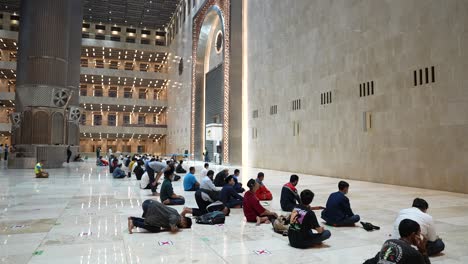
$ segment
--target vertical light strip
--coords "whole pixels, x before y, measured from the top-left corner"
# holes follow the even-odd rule
[[[248,142],[249,139],[248,134],[248,121],[249,116],[248,103],[248,25],[248,0],[242,0],[242,61],[242,123],[242,167],[250,166],[248,157],[249,150],[247,149],[249,145]],[[242,171],[246,171],[245,169]]]
[[[224,39],[225,44],[224,49],[224,111],[223,134],[224,132],[223,141],[223,163],[229,163],[229,125],[230,89],[230,1],[226,0],[223,4],[224,9],[221,10],[224,18],[224,32],[225,30]]]
[[[199,35],[205,18],[210,8],[215,5],[219,7],[222,18],[221,20],[224,26],[224,98],[223,115],[224,119],[223,126],[223,163],[229,163],[229,105],[230,83],[229,75],[230,69],[230,0],[210,0],[205,2],[203,7],[199,9],[198,13],[195,16],[192,29],[192,108],[191,141],[191,147],[190,147],[192,155],[194,155],[195,149],[195,122],[200,122],[195,119],[196,85],[196,76],[197,54]],[[198,87],[198,89],[205,89],[205,87]]]

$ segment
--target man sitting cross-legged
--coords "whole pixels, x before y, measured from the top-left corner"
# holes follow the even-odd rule
[[[399,264],[431,264],[427,254],[426,246],[426,242],[424,238],[421,238],[421,229],[418,223],[409,219],[405,219],[400,222],[398,227],[400,239],[391,239],[386,241],[383,245],[379,253],[375,257],[364,262],[364,264],[392,264],[390,263]],[[413,248],[414,245],[417,249]]]
[[[260,187],[259,188],[256,192],[255,194],[256,196],[259,200],[272,200],[272,194],[263,183],[264,178],[264,174],[263,172],[259,172],[257,176],[256,182],[258,183]]]
[[[243,207],[244,215],[246,218],[247,222],[256,222],[257,225],[260,225],[262,223],[270,223],[274,221],[279,216],[274,212],[272,212],[264,208],[260,203],[258,199],[255,194],[259,187],[259,185],[254,179],[250,179],[247,183],[249,190],[245,193],[243,201]]]
[[[184,211],[180,214],[174,209],[160,203],[154,200],[147,200],[142,203],[143,213],[142,218],[136,217],[128,217],[128,230],[131,235],[134,227],[144,228],[150,232],[154,233],[161,232],[163,228],[172,232],[176,232],[180,228],[190,228],[192,224],[192,220],[184,215],[188,212]]]
[[[339,226],[354,226],[354,224],[360,220],[359,215],[355,215],[351,209],[350,202],[346,195],[349,189],[349,184],[344,181],[340,181],[338,185],[339,191],[331,194],[328,199],[326,206],[321,215],[328,225]]]
[[[185,204],[185,199],[183,196],[175,194],[173,190],[172,182],[174,175],[173,170],[168,170],[164,171],[164,180],[161,186],[160,195],[161,202],[166,205],[181,205]]]
[[[296,205],[301,203],[300,198],[298,192],[296,188],[297,184],[298,184],[299,178],[297,175],[291,175],[290,177],[290,181],[283,186],[282,188],[280,200],[280,204],[283,211],[291,212]]]
[[[324,227],[321,227],[318,222],[314,212],[310,209],[310,205],[314,197],[314,193],[309,190],[303,190],[300,195],[302,203],[296,206],[293,210],[291,214],[289,227],[288,234],[289,241],[291,246],[297,248],[307,248],[320,243],[329,238],[331,235],[330,231],[324,229]],[[314,229],[317,232],[313,232]]]
[[[220,201],[224,203],[227,207],[232,208],[241,208],[242,206],[243,201],[243,197],[238,194],[234,188],[235,182],[233,176],[228,176],[225,180],[226,184],[225,185],[222,189],[220,195]]]
[[[189,169],[189,173],[187,173],[184,177],[183,181],[184,191],[196,191],[200,188],[200,184],[197,180],[194,174],[195,174],[195,167],[190,167]]]
[[[397,239],[401,236],[399,236],[398,228],[400,223],[403,219],[410,219],[417,222],[421,228],[421,233],[427,240],[427,252],[429,256],[435,255],[441,252],[445,249],[445,245],[443,241],[438,237],[436,233],[435,226],[432,216],[427,213],[429,205],[424,199],[419,198],[415,198],[411,208],[404,209],[400,211],[395,221],[394,226],[393,238]]]

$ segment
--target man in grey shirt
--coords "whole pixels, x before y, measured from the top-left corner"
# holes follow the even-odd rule
[[[146,167],[150,181],[151,190],[153,195],[157,195],[156,191],[159,180],[159,179],[164,172],[169,166],[166,163],[158,161],[152,161],[150,162],[149,162],[147,167]],[[156,172],[156,177],[155,175]]]
[[[143,202],[142,206],[143,212],[142,218],[136,217],[128,217],[128,230],[131,235],[134,227],[144,228],[150,232],[154,233],[161,232],[161,229],[169,230],[172,232],[177,232],[179,228],[190,228],[192,224],[191,218],[185,217],[187,210],[185,209],[179,214],[176,210],[161,203],[157,201],[149,199]]]

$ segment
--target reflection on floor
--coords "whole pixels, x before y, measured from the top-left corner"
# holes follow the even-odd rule
[[[249,262],[266,263],[362,263],[364,259],[373,256],[391,233],[393,221],[399,209],[409,207],[414,197],[423,197],[430,203],[429,213],[434,216],[438,232],[446,244],[445,254],[431,259],[433,263],[465,263],[468,256],[468,195],[354,181],[349,181],[351,185],[349,196],[354,210],[363,219],[381,227],[381,231],[367,232],[360,227],[348,228],[329,228],[333,235],[322,247],[300,250],[291,248],[286,237],[273,233],[271,225],[256,226],[245,222],[241,209],[234,210],[224,226],[194,225],[191,230],[185,230],[175,235],[167,233],[150,234],[138,229],[132,236],[127,233],[127,217],[131,215],[141,216],[141,202],[149,198],[149,190],[140,190],[135,179],[113,179],[105,168],[97,168],[91,163],[75,163],[61,169],[50,169],[50,179],[34,179],[32,170],[12,170],[0,169],[0,263],[160,263],[245,263]],[[324,205],[329,193],[335,191],[338,179],[305,175],[300,175],[299,190],[308,188],[316,193],[313,205]],[[265,184],[272,190],[274,197],[268,208],[280,213],[279,198],[280,188],[289,178],[290,173],[265,170]],[[196,206],[193,193],[183,192],[181,181],[174,183],[175,192],[186,197],[188,206]],[[259,169],[241,169],[242,182],[254,176]],[[258,254],[254,251],[263,251],[268,254]],[[180,211],[183,206],[175,206]],[[196,165],[199,172],[201,164]],[[159,245],[169,241],[168,245]]]

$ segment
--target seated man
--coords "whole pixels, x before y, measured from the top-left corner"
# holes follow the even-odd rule
[[[96,165],[99,166],[108,166],[109,164],[110,163],[106,160],[102,158],[104,157],[100,156],[97,160]]]
[[[112,174],[114,178],[122,178],[126,177],[126,174],[124,170],[122,170],[122,165],[121,163],[117,165],[114,169]]]
[[[180,161],[176,168],[176,173],[187,173],[187,171],[182,167],[183,161],[184,160],[180,160]]]
[[[206,175],[206,176],[203,177],[201,181],[200,188],[203,189],[214,191],[219,191],[216,187],[213,182],[214,172],[213,170],[209,170]]]
[[[278,216],[277,214],[266,209],[261,205],[255,194],[259,187],[259,185],[254,179],[250,179],[247,183],[249,190],[245,193],[243,201],[243,211],[246,218],[247,222],[255,222],[258,226],[262,223],[270,223],[274,221]]]
[[[242,193],[246,191],[244,190],[246,189],[242,188],[242,184],[238,182],[238,178],[240,174],[240,170],[239,169],[235,169],[234,172],[234,174],[230,176],[233,176],[235,184],[233,185],[235,186],[233,186],[237,193]]]
[[[280,202],[282,210],[284,211],[291,212],[296,205],[301,203],[300,200],[296,187],[298,183],[299,178],[298,176],[294,174],[290,176],[290,181],[282,187]]]
[[[195,199],[198,206],[198,208],[183,208],[187,211],[186,212],[190,213],[194,216],[200,216],[209,212],[217,211],[221,211],[222,212],[227,216],[229,215],[230,211],[229,207],[225,206],[222,202],[218,201],[215,201],[210,192],[210,191],[204,189],[200,189],[195,192]]]
[[[77,154],[73,160],[75,162],[83,162],[84,160],[81,156],[80,154]]]
[[[225,180],[229,175],[229,169],[225,168],[224,169],[217,173],[215,179],[214,178],[214,183],[216,187],[223,187],[225,184]]]
[[[234,188],[234,184],[235,184],[233,176],[228,176],[225,180],[225,184],[221,191],[220,196],[220,201],[225,205],[230,208],[241,208],[242,206],[243,201],[243,197],[238,194]]]
[[[160,195],[161,202],[166,205],[181,205],[185,204],[185,200],[183,196],[179,195],[176,195],[173,190],[172,181],[174,174],[172,170],[167,170],[165,171],[164,172],[164,180],[161,186]]]
[[[354,226],[354,224],[360,220],[359,215],[355,215],[351,209],[350,202],[346,195],[349,189],[349,184],[344,181],[340,181],[338,185],[339,191],[331,194],[327,201],[326,208],[323,210],[321,215],[328,225],[339,226]]]
[[[204,167],[201,172],[200,174],[202,178],[206,176],[209,169],[209,165],[210,164],[206,163],[205,162]]]
[[[44,161],[45,160],[40,160],[35,166],[34,170],[36,178],[48,178],[49,176],[48,172],[44,171],[42,168]]]
[[[398,226],[400,239],[391,239],[386,241],[383,245],[380,252],[375,257],[364,262],[364,264],[383,264],[387,263],[406,264],[430,264],[430,263],[425,246],[426,241],[420,237],[420,233],[421,229],[418,223],[409,219],[403,219]],[[418,249],[416,250],[413,246],[414,246]]]
[[[190,167],[189,169],[189,173],[186,174],[183,181],[184,190],[187,191],[197,191],[200,187],[200,183],[198,183],[198,182],[194,174],[195,174],[195,167]]]
[[[180,214],[174,209],[164,205],[154,200],[146,200],[142,203],[143,213],[142,218],[134,217],[128,217],[128,230],[131,235],[134,227],[144,228],[150,232],[156,233],[162,231],[161,228],[175,232],[180,228],[190,228],[192,224],[192,220],[184,215],[187,213],[184,211]]]
[[[428,208],[428,204],[425,200],[420,198],[415,198],[411,208],[404,209],[400,211],[395,221],[394,225],[393,238],[400,238],[399,234],[398,229],[400,222],[404,219],[410,219],[417,222],[421,228],[421,233],[427,240],[427,252],[429,256],[435,255],[443,251],[445,247],[444,242],[437,236],[433,219],[427,212]]]
[[[142,176],[139,184],[141,190],[142,189],[151,189],[150,180],[147,172],[144,172]]]
[[[290,224],[288,232],[288,236],[289,240],[291,246],[297,248],[307,248],[320,243],[329,238],[331,235],[330,231],[324,229],[324,227],[321,227],[318,222],[314,212],[310,210],[310,205],[314,197],[314,193],[309,190],[305,190],[301,192],[300,196],[302,204],[296,206],[293,210],[290,219]],[[313,229],[317,232],[315,233],[311,230]]]
[[[263,183],[264,178],[264,174],[263,172],[259,172],[257,176],[256,182],[258,183],[260,187],[259,188],[256,192],[255,194],[258,199],[261,200],[272,200],[272,194],[266,187]]]

